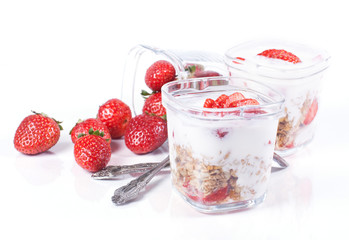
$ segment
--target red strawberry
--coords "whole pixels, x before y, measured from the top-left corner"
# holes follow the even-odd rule
[[[186,63],[185,70],[185,71],[190,72],[188,73],[192,74],[196,72],[199,72],[204,70],[204,66],[201,64],[192,63],[188,63],[187,65]]]
[[[141,114],[136,116],[137,117],[132,118],[129,124],[126,129],[125,136],[125,143],[128,148],[133,152],[137,154],[143,154],[148,153],[153,151],[162,145],[166,141],[167,137],[167,122],[163,119],[159,117],[145,114]]]
[[[72,142],[75,144],[76,140],[77,140],[79,135],[82,134],[88,134],[89,130],[92,128],[94,131],[99,130],[99,131],[104,133],[103,138],[107,140],[107,142],[111,143],[111,137],[108,128],[103,124],[101,120],[93,118],[90,118],[83,121],[79,120],[70,132]]]
[[[236,64],[242,64],[243,61],[245,61],[245,58],[239,57],[234,58],[237,59],[232,61],[232,62]]]
[[[311,123],[315,117],[317,113],[318,109],[318,103],[317,99],[314,99],[309,109],[304,121],[303,120],[303,124],[307,125]]]
[[[228,98],[229,100],[229,96],[228,96],[224,94],[220,95],[215,101],[215,105],[216,103],[217,108],[224,108],[225,104],[227,100]]]
[[[204,70],[204,66],[200,64],[192,63],[188,63],[187,65],[186,63],[185,70],[188,74],[188,78],[193,78],[195,73],[198,72],[202,71]]]
[[[221,74],[217,72],[210,70],[207,70],[203,71],[195,72],[193,77],[196,78],[208,77],[221,76]]]
[[[184,188],[186,188],[186,195],[191,199],[198,202],[202,202],[204,204],[212,204],[223,201],[223,200],[229,196],[229,191],[228,186],[224,187],[213,192],[206,196],[201,192],[199,192],[191,187],[190,183],[186,182],[183,185]]]
[[[80,166],[84,169],[91,172],[96,172],[102,169],[107,165],[110,160],[111,156],[111,147],[109,143],[99,135],[101,134],[97,131],[93,132],[92,128],[88,135],[83,136],[78,138],[74,146],[74,156],[77,163]]]
[[[37,154],[46,151],[55,145],[58,141],[60,137],[60,130],[62,130],[59,122],[43,114],[35,113],[26,117],[20,124],[16,131],[14,139],[14,145],[17,150],[25,154]]]
[[[297,56],[290,52],[288,52],[282,49],[268,49],[270,50],[266,50],[258,54],[258,55],[270,58],[280,59],[286,61],[296,64],[296,63],[300,63],[301,61]]]
[[[210,70],[204,70],[204,66],[200,64],[187,64],[185,68],[185,69],[188,73],[188,77],[191,78],[211,77],[217,76],[221,76],[221,74],[217,72]]]
[[[254,99],[249,98],[245,98],[244,95],[239,92],[236,92],[228,96],[224,94],[222,94],[215,100],[208,98],[205,100],[204,105],[205,108],[229,108],[238,107],[246,105],[259,105],[258,101]]]
[[[217,137],[221,138],[221,139],[225,137],[229,132],[227,129],[222,129],[223,128],[219,129],[216,129],[214,132]]]
[[[240,100],[245,99],[244,95],[243,94],[239,92],[236,92],[232,94],[229,96],[229,100],[228,98],[225,103],[225,107],[229,107],[229,105],[233,102]]]
[[[217,108],[215,100],[211,99],[212,98],[207,98],[204,103],[204,106],[202,107],[207,108]]]
[[[212,203],[219,202],[223,201],[229,194],[228,190],[228,186],[225,187],[217,190],[218,191],[213,192],[202,199],[203,203],[208,204]]]
[[[245,98],[245,99],[238,100],[230,103],[228,107],[239,107],[247,105],[259,105],[259,102],[257,100],[249,98]]]
[[[125,103],[118,99],[111,99],[99,107],[97,118],[105,124],[108,129],[112,139],[116,139],[122,137],[124,134],[127,126],[132,117],[132,114],[130,109],[128,105],[125,104]]]
[[[162,104],[162,101],[161,92],[158,92],[151,95],[148,98],[147,97],[143,106],[142,112],[145,114],[155,115],[159,117],[166,117],[166,110]]]
[[[163,60],[159,60],[151,65],[146,71],[145,80],[146,85],[152,90],[155,91],[160,91],[162,86],[166,83],[175,80],[176,74],[175,68],[173,66],[170,62]]]
[[[248,105],[259,105],[259,103],[257,100],[249,98],[245,98],[244,95],[239,92],[236,92],[228,96],[224,94],[221,95],[215,100],[208,98],[205,100],[203,108],[234,108],[243,106]],[[267,113],[263,110],[259,109],[248,109],[244,110],[245,115],[246,114],[262,114]],[[234,111],[229,113],[230,114],[234,114],[239,115],[241,111]],[[217,133],[219,137],[224,137],[225,135]],[[216,114],[221,114],[222,118],[225,114],[226,113],[218,113]],[[204,111],[204,115],[208,114],[206,113],[208,112]]]

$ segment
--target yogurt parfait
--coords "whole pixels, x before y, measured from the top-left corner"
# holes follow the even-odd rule
[[[316,118],[319,105],[320,88],[324,73],[329,65],[329,55],[324,51],[299,44],[285,41],[273,40],[264,40],[260,41],[253,41],[241,44],[228,50],[225,55],[225,62],[228,67],[231,76],[236,76],[249,78],[267,85],[279,92],[285,97],[285,103],[284,116],[280,120],[277,133],[276,148],[277,152],[281,155],[286,156],[291,154],[311,141],[315,132]]]
[[[172,182],[174,187],[187,202],[200,211],[209,213],[245,209],[256,205],[264,201],[270,175],[278,122],[283,110],[283,97],[271,89],[261,84],[245,79],[229,77],[213,77],[211,78],[202,78],[171,82],[166,84],[162,87],[163,103],[167,112],[169,149],[170,155]]]

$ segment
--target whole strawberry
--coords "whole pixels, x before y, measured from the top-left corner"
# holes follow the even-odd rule
[[[152,94],[148,97],[147,97],[143,106],[142,112],[145,114],[156,115],[156,116],[166,118],[166,110],[164,106],[162,105],[162,101],[161,92],[157,92],[157,93]]]
[[[143,154],[151,152],[160,147],[167,139],[167,122],[163,119],[159,117],[145,114],[141,114],[131,119],[130,124],[127,126],[125,134],[125,143],[127,147],[133,152],[137,154]]]
[[[282,60],[296,64],[296,63],[300,63],[301,61],[297,56],[292,53],[282,49],[269,49],[257,54],[268,58],[273,58]]]
[[[174,67],[170,62],[163,60],[159,60],[151,65],[147,70],[145,76],[145,82],[148,87],[152,90],[156,92],[156,91],[160,91],[162,86],[166,83],[175,80],[176,76],[176,72]]]
[[[208,77],[221,76],[221,74],[215,71],[209,70],[205,70],[205,68],[203,65],[199,64],[187,64],[185,68],[185,72],[186,70],[188,74],[188,78],[195,78]]]
[[[78,138],[74,146],[74,156],[77,163],[80,166],[84,169],[90,172],[95,172],[99,171],[105,167],[106,167],[111,157],[111,147],[109,143],[101,136],[99,131],[94,131],[91,129],[88,135],[84,135]]]
[[[75,144],[76,140],[77,140],[79,135],[84,134],[88,134],[90,129],[92,128],[94,131],[99,130],[99,132],[103,132],[104,133],[102,137],[108,142],[110,143],[111,141],[111,137],[108,128],[103,124],[101,120],[94,118],[90,118],[83,121],[79,120],[70,132],[72,142]]]
[[[51,118],[44,114],[33,112],[34,114],[27,116],[20,124],[16,131],[14,139],[14,145],[17,150],[25,154],[37,154],[46,151],[55,145],[58,141],[60,137],[60,130],[62,130],[59,122]]]
[[[194,78],[210,77],[218,76],[221,76],[221,74],[215,71],[209,70],[205,70],[203,71],[202,71],[194,73],[193,79]]]
[[[126,126],[127,126],[132,117],[132,114],[130,109],[129,106],[120,100],[115,98],[116,99],[111,99],[99,107],[97,118],[108,128],[111,138],[114,139],[120,138],[124,135]]]

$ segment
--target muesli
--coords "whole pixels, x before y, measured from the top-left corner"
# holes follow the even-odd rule
[[[175,162],[174,171],[172,171],[172,177],[176,187],[182,194],[192,200],[205,205],[212,205],[243,201],[258,197],[258,194],[264,193],[261,189],[265,190],[263,186],[269,178],[270,173],[271,163],[267,164],[264,160],[257,157],[247,156],[243,159],[236,159],[228,152],[222,156],[218,156],[219,160],[214,160],[219,164],[214,164],[210,163],[211,159],[203,157],[201,158],[193,157],[191,148],[177,145],[174,146],[175,152]]]

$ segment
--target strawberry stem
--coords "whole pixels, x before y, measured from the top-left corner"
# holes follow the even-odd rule
[[[154,91],[150,93],[145,90],[141,90],[141,94],[144,99],[148,99],[147,98],[157,92]]]
[[[56,122],[59,127],[60,130],[63,130],[63,128],[60,124],[62,123],[62,121],[58,121],[53,118],[49,117],[47,114],[43,113],[39,113],[35,111],[31,110],[31,112],[37,115],[42,115],[44,117],[50,118]]]
[[[189,72],[190,73],[194,73],[196,69],[196,66],[194,65],[190,65],[192,66],[188,66],[185,70]]]
[[[88,132],[90,136],[91,135],[94,135],[102,137],[106,134],[102,131],[100,131],[98,130],[94,131],[93,128],[90,128]]]

